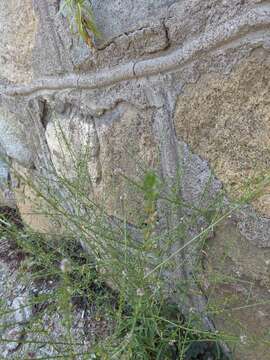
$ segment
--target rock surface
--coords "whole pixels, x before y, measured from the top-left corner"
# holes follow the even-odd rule
[[[47,216],[42,215],[44,208],[41,200],[32,195],[27,183],[16,180],[16,171],[30,174],[33,182],[40,174],[50,182],[52,169],[70,179],[74,179],[74,170],[83,153],[87,152],[87,175],[89,179],[86,191],[87,196],[104,205],[107,212],[119,218],[123,217],[121,198],[129,197],[127,212],[129,222],[136,226],[144,215],[141,203],[143,197],[133,191],[122,178],[121,173],[140,181],[144,169],[152,168],[159,172],[167,188],[175,188],[190,205],[203,206],[220,194],[223,184],[229,199],[243,194],[252,181],[257,182],[263,176],[268,176],[270,160],[269,149],[270,119],[269,97],[270,1],[250,0],[191,0],[145,0],[136,2],[128,0],[93,1],[93,7],[98,26],[103,34],[102,40],[96,40],[96,51],[91,50],[75,35],[71,34],[64,13],[59,12],[59,1],[53,0],[15,1],[2,0],[0,7],[0,26],[2,33],[0,44],[0,129],[0,151],[9,161],[0,161],[0,204],[14,206],[14,192],[19,210],[26,223],[43,232],[57,229],[57,225]],[[252,203],[233,214],[232,232],[217,227],[215,241],[210,243],[213,253],[211,261],[215,264],[215,248],[221,249],[232,240],[237,252],[230,253],[229,272],[242,281],[259,282],[258,293],[264,296],[268,289],[268,267],[262,261],[267,261],[270,244],[270,217],[269,186],[265,186]],[[171,226],[181,221],[181,213],[177,219],[158,208],[161,225]],[[264,350],[251,348],[249,358],[266,358]],[[269,313],[264,318],[263,325],[265,329],[269,326]],[[248,324],[248,316],[238,315]],[[257,326],[255,322],[250,324],[252,332]],[[69,149],[64,138],[72,145]],[[179,185],[179,172],[182,180]]]
[[[30,272],[24,272],[20,267],[25,259],[23,255],[10,238],[1,235],[0,285],[0,294],[1,298],[0,305],[1,313],[0,344],[1,358],[14,360],[58,357],[63,356],[70,357],[68,353],[70,342],[70,335],[74,344],[72,350],[78,360],[83,359],[83,353],[90,357],[92,353],[91,347],[99,336],[105,337],[112,328],[112,320],[104,314],[103,318],[99,318],[98,310],[94,305],[84,304],[75,304],[70,312],[71,318],[71,335],[68,334],[65,318],[65,311],[55,299],[54,294],[61,286],[55,278],[47,279],[40,281],[34,280]]]
[[[270,60],[269,53],[265,52],[262,48],[258,48],[246,59],[240,62],[229,75],[221,75],[215,72],[202,76],[196,85],[189,85],[185,90],[184,94],[179,97],[176,108],[175,123],[177,135],[190,145],[193,151],[209,161],[210,165],[214,170],[217,177],[222,180],[229,192],[235,194],[244,192],[249,180],[253,181],[269,171],[270,159],[270,146],[269,142],[270,126],[269,116],[270,112],[269,101],[270,81]],[[255,207],[265,216],[270,216],[269,188],[265,193],[254,202]]]
[[[6,80],[14,82],[31,82],[33,72],[32,63],[32,51],[34,47],[36,31],[36,19],[31,0],[12,0],[10,1],[2,1],[0,5],[0,29],[1,33],[0,52],[0,76],[1,80]]]

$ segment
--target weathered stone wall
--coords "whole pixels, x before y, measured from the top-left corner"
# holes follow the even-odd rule
[[[131,178],[140,178],[142,169],[152,167],[158,170],[168,187],[177,184],[176,178],[180,168],[182,177],[179,193],[189,203],[200,206],[202,194],[207,185],[208,194],[204,204],[220,192],[223,184],[229,199],[242,194],[246,183],[264,175],[269,171],[270,157],[269,141],[270,131],[269,83],[270,69],[270,1],[250,0],[141,0],[136,2],[128,0],[93,1],[94,13],[104,38],[96,42],[96,51],[91,50],[76,36],[70,33],[66,19],[59,12],[59,2],[55,0],[18,1],[2,0],[0,7],[0,26],[2,33],[0,44],[0,138],[1,152],[21,171],[33,174],[32,178],[54,165],[57,172],[73,178],[74,165],[69,152],[59,135],[59,123],[78,160],[84,148],[90,147],[91,153],[88,158],[89,192],[94,200],[104,204],[109,214],[121,217],[120,197],[126,193],[129,198],[128,221],[135,225],[142,211],[140,195],[133,194],[119,175],[122,170]],[[255,284],[250,296],[267,298],[269,293],[270,203],[269,186],[253,202],[234,214],[225,227],[219,227],[209,245],[209,269],[219,268],[216,254],[227,259],[225,274],[238,278],[240,286],[217,289],[232,294],[236,292],[245,298],[251,282]],[[48,218],[38,214],[27,184],[19,183],[9,174],[5,163],[0,162],[0,180],[2,184],[0,202],[11,205],[12,189],[23,219],[35,229],[44,231],[51,226]],[[233,316],[244,322],[248,332],[252,333],[258,325],[255,318],[258,313],[265,329],[269,326],[270,308],[254,308],[254,322],[236,311]],[[247,349],[238,359],[267,358],[263,349]],[[233,252],[225,252],[232,242]],[[216,176],[209,184],[212,172]]]
[[[1,34],[0,51],[0,75],[1,79],[5,79],[16,82],[30,82],[32,78],[32,51],[35,43],[36,25],[36,20],[31,0],[12,0],[10,1],[1,1],[0,8],[0,30]]]

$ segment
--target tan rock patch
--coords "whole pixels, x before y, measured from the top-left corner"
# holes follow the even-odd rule
[[[101,123],[96,125],[100,144],[100,161],[102,169],[102,180],[100,184],[96,189],[96,196],[98,203],[104,204],[109,213],[122,218],[124,215],[131,222],[135,223],[142,220],[144,216],[144,194],[132,182],[141,183],[147,171],[156,167],[158,162],[158,151],[151,125],[152,110],[146,110],[142,111],[132,106],[126,104],[122,106],[121,113],[118,119],[111,124]]]
[[[206,259],[204,265],[206,286],[204,286],[208,297],[208,303],[209,309],[214,311],[214,318],[217,329],[235,337],[235,360],[243,360],[268,359],[269,349],[269,335],[266,330],[270,325],[270,305],[269,301],[270,283],[269,273],[270,269],[270,249],[261,249],[255,246],[244,238],[240,233],[233,222],[228,219],[215,229],[215,236],[209,240],[205,249]]]
[[[42,193],[40,186],[40,180],[36,176],[33,171],[27,169],[17,164],[14,164],[13,169],[13,178],[14,182],[17,181],[17,185],[14,189],[17,207],[18,207],[21,217],[26,225],[27,225],[34,231],[50,235],[51,234],[61,234],[63,229],[60,223],[54,215],[47,201],[43,197],[39,195],[39,191]]]
[[[178,137],[187,142],[195,153],[208,160],[215,173],[224,183],[228,191],[233,195],[239,195],[245,193],[245,185],[248,179],[252,179],[270,171],[270,56],[261,49],[257,49],[250,57],[235,67],[231,74],[227,76],[215,73],[204,75],[197,84],[188,86],[178,100],[175,115],[175,126]],[[254,204],[260,212],[270,217],[270,188]]]
[[[95,119],[87,118],[73,111],[68,111],[60,115],[55,115],[46,128],[46,138],[51,153],[51,157],[58,175],[66,177],[70,180],[76,180],[79,162],[85,158],[87,171],[85,178],[87,182],[85,190],[91,200],[103,207],[107,213],[121,218],[125,217],[131,222],[137,222],[144,216],[143,207],[144,195],[134,183],[142,181],[147,171],[156,166],[158,153],[153,134],[151,121],[152,115],[152,110],[140,110],[128,104],[121,104],[114,113],[108,113],[104,119]]]

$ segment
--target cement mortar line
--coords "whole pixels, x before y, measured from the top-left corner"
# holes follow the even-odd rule
[[[182,67],[200,55],[218,49],[222,50],[222,47],[239,40],[239,45],[246,41],[250,44],[261,42],[253,35],[264,30],[264,38],[268,35],[270,43],[270,34],[269,30],[270,22],[270,5],[267,4],[248,11],[240,16],[236,17],[201,35],[195,39],[185,44],[179,49],[175,50],[169,54],[154,58],[145,60],[134,61],[108,69],[102,70],[97,73],[89,75],[83,74],[71,74],[60,77],[48,77],[34,81],[30,84],[18,85],[8,85],[0,87],[0,95],[9,96],[27,96],[42,91],[50,91],[72,89],[93,89],[105,87],[124,81],[150,76],[175,70]]]

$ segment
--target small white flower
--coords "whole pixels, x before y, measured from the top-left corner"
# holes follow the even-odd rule
[[[142,288],[138,288],[136,292],[138,297],[139,295],[140,297],[144,296],[144,290]]]
[[[235,271],[235,272],[238,277],[242,276],[241,275],[240,271],[238,270]]]
[[[132,337],[132,333],[130,332],[125,335],[125,339],[129,341]]]
[[[118,175],[122,173],[122,172],[121,168],[116,168],[113,170],[113,174],[116,175]]]
[[[97,115],[100,116],[104,114],[104,110],[102,109],[101,109],[97,111]]]
[[[100,273],[102,274],[106,274],[106,270],[103,266],[101,269],[100,267]]]
[[[71,271],[72,267],[71,269],[71,264],[69,260],[67,259],[63,259],[60,264],[60,268],[63,273],[67,273]]]
[[[247,342],[247,336],[245,335],[241,335],[240,337],[240,341],[242,344],[246,344]]]
[[[120,200],[123,201],[127,199],[127,195],[128,194],[124,193],[120,196]]]
[[[259,310],[258,312],[258,316],[261,318],[265,317],[266,315],[264,312]]]
[[[174,345],[176,342],[176,340],[170,340],[169,343],[170,346],[174,346]]]

